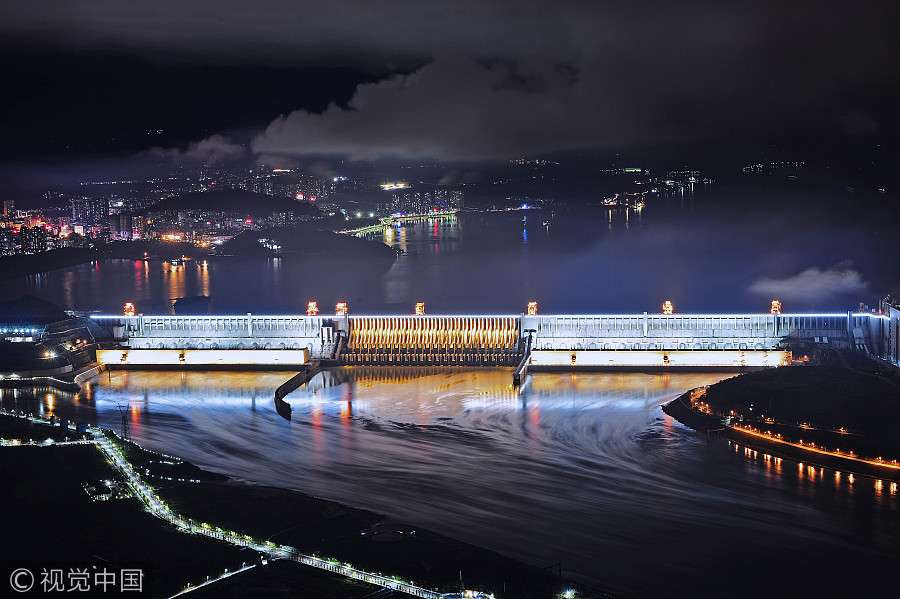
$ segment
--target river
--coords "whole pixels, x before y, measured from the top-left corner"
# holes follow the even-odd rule
[[[305,313],[308,301],[316,301],[323,313],[339,302],[347,302],[351,314],[391,313],[410,314],[416,302],[425,302],[428,314],[519,314],[530,301],[537,301],[542,314],[629,314],[660,311],[664,301],[671,300],[677,313],[767,312],[772,299],[781,299],[784,312],[829,311],[844,312],[863,300],[871,305],[889,293],[900,294],[900,262],[892,258],[900,253],[900,238],[888,222],[869,212],[849,212],[826,203],[812,207],[787,200],[773,208],[756,197],[726,200],[716,195],[689,200],[675,198],[650,200],[642,212],[590,206],[464,213],[452,218],[408,223],[368,237],[404,251],[386,273],[361,260],[323,257],[308,259],[288,255],[266,259],[216,258],[175,268],[158,261],[108,260],[2,282],[0,301],[29,293],[71,309],[120,313],[125,302],[134,302],[137,312],[147,314],[173,313],[174,298],[203,295],[210,297],[209,310],[215,314],[264,314]]]
[[[900,497],[890,485],[777,459],[719,440],[700,437],[663,414],[658,406],[690,388],[720,380],[722,374],[535,374],[520,391],[512,389],[510,369],[350,369],[322,374],[286,398],[295,411],[290,422],[275,413],[272,394],[290,373],[180,373],[116,372],[100,376],[78,396],[52,391],[0,390],[4,407],[58,415],[121,430],[120,404],[125,407],[132,437],[142,444],[250,482],[287,487],[386,514],[544,566],[561,563],[564,575],[620,595],[640,597],[833,595],[839,590],[880,595],[885,584],[895,585],[893,570],[900,554]],[[450,219],[405,225],[372,236],[404,251],[388,272],[373,272],[353,262],[308,262],[285,256],[264,261],[222,259],[176,268],[158,262],[104,261],[3,283],[2,299],[28,292],[71,309],[118,313],[127,300],[144,313],[171,313],[174,297],[210,295],[212,313],[298,313],[313,299],[323,308],[347,300],[351,313],[386,311],[411,313],[414,302],[425,301],[429,313],[521,313],[532,299],[543,313],[654,312],[668,298],[679,312],[765,311],[772,297],[750,286],[765,279],[781,281],[784,292],[825,280],[827,292],[781,297],[787,310],[846,310],[863,296],[892,290],[898,279],[897,236],[872,235],[883,226],[870,218],[774,209],[733,202],[727,219],[711,204],[702,210],[684,198],[651,203],[640,213],[586,207],[466,214]]]
[[[623,596],[724,596],[781,595],[785,589],[831,591],[852,582],[860,591],[888,581],[900,552],[900,496],[886,483],[878,487],[873,480],[800,465],[695,434],[662,413],[659,406],[689,388],[718,381],[724,374],[537,374],[519,391],[510,386],[511,369],[389,368],[358,367],[321,373],[305,388],[288,395],[294,418],[287,422],[275,412],[272,394],[288,373],[113,372],[99,376],[79,395],[2,390],[3,407],[49,413],[121,430],[120,406],[125,406],[132,439],[149,448],[183,457],[209,469],[255,483],[280,486],[370,509],[543,566],[560,563],[566,576]]]

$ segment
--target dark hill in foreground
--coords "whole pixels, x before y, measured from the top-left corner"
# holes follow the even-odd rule
[[[50,323],[67,319],[68,315],[57,305],[30,295],[26,295],[12,301],[0,301],[0,323],[6,326],[42,326]]]
[[[900,451],[900,441],[896,433],[896,424],[900,419],[900,380],[894,372],[866,358],[848,353],[842,354],[832,353],[829,358],[816,365],[783,367],[744,374],[738,377],[724,380],[709,387],[706,394],[706,401],[714,413],[726,415],[732,413],[747,420],[771,418],[776,422],[793,425],[809,425],[816,428],[830,430],[844,429],[867,438],[868,443]]]
[[[151,206],[144,212],[160,212],[184,210],[200,210],[214,212],[240,213],[248,216],[261,217],[269,216],[274,212],[290,212],[313,215],[319,212],[316,207],[307,202],[296,201],[290,198],[265,195],[238,189],[223,189],[212,191],[191,193],[176,197],[166,199]]]

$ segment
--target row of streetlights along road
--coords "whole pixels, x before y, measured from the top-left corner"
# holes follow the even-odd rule
[[[112,444],[102,429],[91,427],[90,431],[96,444],[124,476],[130,488],[152,513],[174,524],[182,531],[196,534],[200,534],[254,550],[275,559],[287,559],[336,573],[346,577],[393,589],[414,596],[429,599],[440,599],[452,596],[413,585],[396,577],[390,577],[362,570],[336,560],[301,553],[293,547],[282,545],[276,545],[270,541],[264,543],[253,539],[249,536],[214,528],[205,523],[198,524],[175,513],[144,483],[139,475],[125,458],[120,449]],[[493,594],[479,593],[475,596],[493,599]]]
[[[299,553],[297,549],[284,545],[277,545],[270,541],[264,542],[257,541],[248,535],[243,535],[181,517],[170,509],[141,478],[119,448],[112,444],[102,428],[88,427],[93,440],[58,442],[24,442],[17,440],[3,440],[2,446],[39,445],[60,445],[95,444],[123,475],[130,489],[153,514],[175,524],[181,531],[203,535],[251,549],[275,559],[287,559],[339,574],[346,577],[393,589],[414,596],[429,599],[442,599],[457,595],[440,593],[410,584],[396,577],[390,577],[359,569],[334,559]],[[492,594],[469,591],[469,596],[493,599]],[[42,420],[24,416],[30,420],[43,422]],[[5,414],[16,415],[3,410]]]

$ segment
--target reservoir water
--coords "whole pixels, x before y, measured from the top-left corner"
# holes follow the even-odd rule
[[[777,201],[763,192],[727,199],[718,195],[650,200],[644,211],[610,210],[601,206],[555,207],[533,210],[463,213],[456,217],[400,224],[368,237],[404,251],[389,269],[353,258],[283,256],[266,259],[217,258],[176,267],[157,261],[107,260],[2,282],[0,299],[12,299],[27,293],[56,303],[67,309],[120,313],[125,302],[133,302],[140,314],[171,314],[175,298],[202,295],[210,297],[209,310],[215,314],[266,314],[305,313],[307,301],[316,301],[323,312],[338,302],[347,302],[351,313],[412,313],[415,302],[425,302],[429,314],[515,314],[523,312],[528,301],[537,301],[541,313],[578,314],[660,312],[663,301],[672,300],[677,313],[767,312],[772,298],[780,298],[785,312],[846,311],[862,300],[871,305],[888,293],[900,294],[900,261],[892,259],[900,252],[900,223],[868,211],[849,211],[846,205],[817,198],[813,206],[794,197]]]

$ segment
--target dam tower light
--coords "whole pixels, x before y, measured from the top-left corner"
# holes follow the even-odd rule
[[[417,302],[415,305],[415,315],[425,315],[425,303],[423,302]]]
[[[673,313],[674,308],[672,303],[670,300],[666,300],[663,304],[662,308],[663,314],[668,315],[674,314]]]
[[[771,314],[780,314],[781,310],[781,303],[780,301],[776,299],[777,300],[772,300],[771,305]]]
[[[319,312],[318,307],[316,301],[308,301],[307,314],[309,316],[316,316]]]
[[[536,315],[537,313],[537,307],[538,305],[536,301],[532,301],[527,303],[527,315],[531,316],[532,315]]]
[[[345,302],[338,302],[335,307],[335,316],[346,316],[348,312],[348,304]]]

